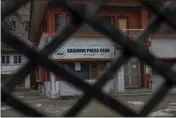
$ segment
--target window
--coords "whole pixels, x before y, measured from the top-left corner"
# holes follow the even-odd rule
[[[85,80],[89,79],[89,64],[87,63],[83,63],[85,62],[81,63],[81,71],[75,73],[79,76],[79,77]]]
[[[57,31],[63,29],[63,28],[65,25],[65,19],[64,15],[60,15],[59,14],[55,15],[55,30]]]
[[[111,23],[111,24],[115,24],[115,17],[113,16],[100,16],[100,18]]]
[[[25,25],[25,31],[28,32],[29,30],[29,24],[27,22]]]
[[[13,58],[14,62],[14,64],[18,64],[22,63],[22,57],[20,56],[14,56],[14,60]]]
[[[97,75],[97,63],[92,63],[91,65],[92,75],[92,79],[96,79]]]
[[[74,73],[79,77],[82,79],[86,80],[89,79],[89,64],[87,63],[83,63],[85,62],[80,63],[80,65],[81,69],[79,71],[75,70],[75,62],[69,62],[65,63],[62,63],[62,64],[69,72],[73,72]]]
[[[165,32],[170,33],[176,33],[176,30],[171,26],[167,25],[167,31]]]
[[[96,79],[104,68],[106,63],[105,62],[103,63],[99,63],[93,62],[95,63],[83,62],[60,62],[58,63],[70,72],[74,73],[79,77],[84,80]],[[57,77],[57,80],[61,80],[61,78],[59,77]]]
[[[4,64],[10,64],[10,57],[8,56],[2,56],[2,58],[1,63]]]
[[[171,26],[167,25],[163,23],[160,27],[156,33],[176,33],[176,30]],[[151,21],[151,19],[154,17],[149,17],[148,20]]]
[[[164,33],[165,31],[164,26],[166,25],[162,24],[161,24],[159,29],[158,29],[156,33]]]
[[[158,33],[164,33],[165,31],[165,24],[164,23],[160,25],[160,28],[155,32]],[[154,16],[150,16],[148,19],[149,23],[154,17]]]

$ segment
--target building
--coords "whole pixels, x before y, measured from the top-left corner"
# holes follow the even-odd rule
[[[86,81],[90,83],[94,83],[103,70],[106,64],[110,63],[113,59],[119,55],[122,49],[116,44],[110,41],[107,37],[93,29],[90,25],[85,24],[66,42],[59,48],[50,55],[50,58],[70,71],[75,73]],[[147,10],[136,0],[112,0],[102,8],[97,14],[103,19],[108,21],[118,29],[122,29],[123,33],[134,38],[145,28],[149,21],[153,16],[151,12]],[[38,43],[37,48],[42,49],[50,41],[52,36],[59,30],[68,24],[70,19],[69,14],[64,8],[61,8],[52,3],[48,3],[47,0],[44,1],[36,0],[32,3],[31,25],[30,34],[30,40],[36,41]],[[123,66],[121,68],[108,84],[104,88],[105,91],[109,93],[116,93],[120,91],[124,91],[125,89],[140,88],[149,88],[152,78],[154,77],[151,70],[146,64],[134,57]],[[44,93],[49,97],[54,98],[59,96],[70,95],[75,95],[81,93],[79,91],[68,84],[62,80],[65,78],[58,77],[48,71],[41,66],[36,73],[36,79],[40,84],[40,90]],[[149,38],[144,44],[147,49],[151,50],[155,50],[155,46],[151,48],[151,42],[155,43],[157,36],[160,41],[162,37],[167,37],[174,36],[174,34],[168,26],[164,25],[167,31],[171,31],[165,33],[161,32],[160,33],[161,29],[155,34],[149,37]],[[158,47],[162,44],[156,43]],[[82,3],[86,3],[89,1],[86,0]],[[42,29],[39,33],[37,29]],[[41,26],[40,22],[44,22]],[[75,2],[81,2],[76,0],[75,0]],[[44,18],[44,21],[41,20]],[[38,8],[42,7],[42,9]]]
[[[24,55],[20,53],[16,50],[2,42],[1,43],[1,80],[2,84],[3,84],[5,80],[13,76],[21,67],[25,65],[25,64],[28,60],[27,59]],[[26,42],[27,44],[31,45],[31,42],[28,41],[29,20],[30,15],[29,4],[28,4],[24,6],[12,15],[5,19],[5,22],[2,23],[3,26],[12,33],[16,35],[22,40]],[[28,88],[30,88],[31,84],[31,79],[29,74],[17,87]]]
[[[173,35],[172,37],[168,36],[160,37],[155,37],[151,39],[153,39],[152,41],[151,52],[157,57],[168,63],[169,65],[173,65],[173,68],[176,72],[176,37]],[[152,85],[151,85],[153,90],[154,90],[160,86],[164,80],[163,77],[158,74],[153,70],[152,71]]]
[[[11,77],[23,66],[24,66],[27,61],[27,59],[24,55],[20,53],[16,50],[8,46],[2,42],[1,45],[2,43],[1,52],[1,84],[3,84],[7,79]],[[29,76],[25,77],[24,81],[23,81],[17,85],[17,87],[24,88],[30,88],[30,76],[28,75]]]

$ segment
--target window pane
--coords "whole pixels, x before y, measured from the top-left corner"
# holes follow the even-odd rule
[[[6,64],[9,64],[10,63],[9,56],[6,56]]]
[[[101,66],[103,71],[105,69],[106,65],[106,63],[102,63]]]
[[[2,56],[2,61],[1,59],[2,64],[5,64],[5,56]]]
[[[88,63],[84,63],[80,62],[81,66],[81,71],[75,71],[75,63],[73,62],[65,62],[67,63],[62,63],[63,66],[67,68],[66,69],[70,72],[72,72],[82,79],[86,80],[89,79],[89,64]]]
[[[92,71],[92,79],[96,79],[96,74],[97,70],[96,65],[97,67],[97,63],[91,63]]]
[[[162,24],[158,30],[157,33],[164,33],[164,24]]]
[[[167,32],[170,33],[176,33],[176,30],[171,26],[167,25]]]
[[[81,63],[81,71],[76,73],[79,75],[78,76],[85,80],[86,78],[86,80],[89,79],[89,64],[87,63]]]
[[[61,30],[65,25],[65,20],[64,15],[55,15],[55,25],[56,31]]]
[[[14,56],[14,63],[17,63],[17,56]]]
[[[101,16],[100,18],[109,22],[112,23],[111,18],[111,16]]]
[[[68,70],[74,72],[75,72],[75,66],[74,62],[70,63],[67,63]]]
[[[18,56],[18,63],[21,63],[21,56]]]

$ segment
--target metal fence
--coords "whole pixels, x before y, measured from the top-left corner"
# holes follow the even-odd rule
[[[19,82],[23,80],[25,76],[35,69],[38,65],[42,65],[55,74],[62,77],[67,82],[73,85],[84,92],[84,94],[70,110],[61,116],[76,116],[84,107],[90,100],[94,98],[96,99],[113,110],[120,113],[123,116],[147,116],[153,109],[164,97],[167,93],[176,83],[176,72],[174,72],[168,64],[157,58],[152,55],[148,50],[144,48],[143,44],[150,34],[154,33],[160,26],[162,22],[166,22],[174,28],[176,28],[176,21],[175,23],[176,15],[176,10],[175,4],[175,0],[165,2],[161,7],[157,7],[154,0],[139,0],[143,5],[157,14],[155,18],[150,22],[145,30],[139,35],[135,41],[126,36],[119,30],[114,27],[108,22],[100,19],[96,14],[96,13],[103,5],[108,0],[96,0],[86,5],[74,3],[70,0],[51,0],[51,2],[55,2],[58,6],[64,7],[69,10],[72,15],[72,19],[70,23],[61,31],[56,33],[49,45],[47,45],[42,51],[37,51],[28,46],[23,42],[19,40],[16,36],[7,31],[5,28],[1,28],[2,41],[13,47],[26,56],[31,60],[10,79],[5,82],[1,89],[2,99],[1,101],[11,106],[18,111],[28,116],[47,116],[46,114],[40,113],[26,104],[19,100],[14,97],[11,93],[13,89]],[[91,86],[75,75],[69,72],[48,58],[48,55],[54,51],[59,46],[73,33],[83,24],[83,22],[90,24],[94,28],[99,31],[103,33],[107,36],[113,41],[121,46],[123,51],[122,55],[111,63],[110,67],[106,68],[106,70],[98,79],[97,83]],[[123,105],[120,101],[116,100],[102,92],[101,88],[116,72],[125,62],[129,60],[133,56],[135,56],[142,60],[147,64],[151,66],[156,72],[160,74],[165,78],[165,82],[163,84],[148,101],[141,110],[137,112]],[[30,0],[13,0],[2,7],[2,20],[16,10],[23,4],[24,4]]]

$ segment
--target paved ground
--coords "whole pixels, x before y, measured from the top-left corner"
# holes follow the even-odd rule
[[[15,92],[15,95],[19,98],[30,104],[33,107],[40,111],[43,111],[49,115],[56,116],[60,116],[63,112],[68,110],[74,103],[75,105],[76,100],[52,100],[48,99],[43,96],[41,96],[38,92],[34,91],[25,91],[20,92]],[[80,116],[120,116],[119,114],[115,113],[108,108],[103,105],[95,100],[92,100],[90,104],[85,108],[83,109],[79,115]],[[176,114],[176,94],[169,94],[165,99],[152,113],[151,115],[154,116],[174,116],[172,115]],[[133,97],[119,97],[119,98],[123,103],[136,110],[139,110],[143,105],[149,96],[138,96]],[[13,110],[14,109],[5,105],[2,105],[1,108],[2,112],[2,116],[12,116],[22,116],[20,114]]]

